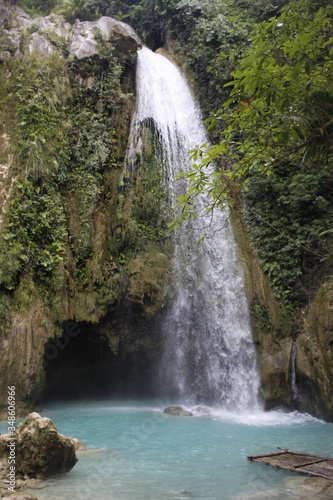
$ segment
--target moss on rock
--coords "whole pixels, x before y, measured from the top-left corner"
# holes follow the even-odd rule
[[[117,353],[126,343],[125,337],[104,325],[111,325],[113,312],[124,303],[133,303],[142,316],[152,317],[164,305],[165,293],[162,284],[170,267],[169,256],[165,250],[167,242],[167,218],[162,208],[167,206],[167,194],[161,185],[151,134],[147,133],[145,157],[128,191],[123,194],[119,188],[134,105],[135,84],[133,64],[140,41],[131,29],[122,23],[104,18],[94,23],[81,23],[89,40],[93,40],[93,53],[79,58],[75,51],[75,34],[57,17],[34,20],[20,11],[10,31],[10,40],[16,44],[16,53],[0,63],[1,95],[1,141],[9,144],[7,150],[2,149],[0,161],[8,165],[6,183],[8,195],[6,202],[7,211],[1,231],[0,290],[1,345],[3,352],[2,370],[7,373],[1,379],[4,384],[17,384],[18,413],[33,407],[40,400],[44,383],[43,358],[45,343],[62,335],[67,321],[74,320],[92,326],[97,335],[106,334],[112,353]],[[3,389],[0,404],[5,412],[7,392]],[[15,33],[22,28],[24,35],[19,39]],[[145,334],[144,342],[148,350],[150,343]]]

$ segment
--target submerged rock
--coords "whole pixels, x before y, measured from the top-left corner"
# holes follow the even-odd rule
[[[192,493],[186,490],[184,490],[179,492],[177,491],[169,491],[166,493],[168,497],[168,498],[172,496],[173,499],[176,500],[184,500],[189,498],[193,498],[193,497]]]
[[[175,416],[193,416],[193,413],[187,410],[180,406],[168,406],[168,407],[164,409],[164,413],[167,414]]]
[[[5,491],[1,492],[1,488],[0,490],[0,493],[5,496],[0,496],[1,500],[38,500],[38,498],[36,496],[24,493],[25,492],[19,492],[12,494],[11,492],[7,497],[7,493]]]
[[[295,477],[287,480],[288,487],[293,495],[298,496],[298,498],[304,498],[329,499],[333,499],[333,484],[332,480],[327,479],[320,477]]]
[[[13,454],[15,454],[15,466],[16,478],[41,478],[60,473],[70,471],[77,461],[74,444],[71,439],[58,433],[55,424],[48,418],[42,417],[37,413],[30,413],[16,429],[13,437],[8,434],[0,437],[0,476],[5,477],[8,472],[8,464],[9,444],[13,449]]]

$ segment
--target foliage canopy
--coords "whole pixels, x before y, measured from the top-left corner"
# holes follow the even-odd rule
[[[284,7],[280,17],[270,19],[259,25],[250,47],[232,75],[233,80],[225,86],[231,87],[230,97],[216,113],[212,114],[207,121],[211,130],[219,120],[224,124],[221,143],[210,146],[206,144],[199,146],[191,152],[194,161],[193,170],[184,174],[190,181],[188,192],[180,201],[185,206],[181,218],[175,221],[175,225],[195,212],[195,198],[203,189],[212,197],[211,210],[221,205],[230,194],[231,181],[241,179],[245,182],[250,171],[270,175],[273,169],[285,163],[295,164],[300,168],[332,168],[333,128],[333,62],[332,11],[330,7],[313,12],[305,0],[299,2],[293,2]],[[205,168],[213,161],[219,163],[227,156],[233,160],[233,168],[219,167],[212,177],[205,174]]]
[[[250,45],[240,60],[236,61],[231,81],[224,86],[230,89],[229,97],[219,110],[206,119],[210,131],[218,125],[222,128],[220,143],[199,145],[190,152],[193,163],[192,169],[183,175],[188,181],[188,191],[177,201],[182,211],[170,226],[174,229],[187,218],[196,216],[196,198],[204,193],[211,199],[207,211],[221,207],[228,201],[232,204],[235,188],[244,189],[247,217],[256,246],[278,297],[286,300],[291,291],[296,289],[299,276],[308,271],[307,261],[311,260],[311,268],[329,256],[330,243],[319,235],[330,234],[333,228],[331,196],[324,186],[331,186],[333,151],[333,62],[332,5],[311,5],[305,0],[291,2],[283,7],[280,17],[272,17],[258,24]],[[213,172],[208,166],[213,163],[216,167]]]

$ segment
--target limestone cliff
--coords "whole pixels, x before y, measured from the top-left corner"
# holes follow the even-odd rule
[[[256,345],[258,367],[260,372],[262,396],[267,409],[277,406],[289,407],[291,403],[291,391],[289,379],[290,352],[292,340],[290,336],[290,324],[286,318],[282,318],[278,303],[275,300],[267,279],[264,274],[259,260],[251,246],[245,226],[242,222],[241,214],[239,212],[237,217],[233,216],[233,225],[239,248],[244,271],[247,294],[251,312],[254,341]]]
[[[32,18],[21,10],[0,5],[0,329],[0,418],[6,416],[8,386],[15,385],[18,414],[38,406],[44,393],[65,396],[79,395],[82,381],[88,386],[92,378],[106,388],[111,380],[121,393],[125,382],[138,376],[135,365],[149,381],[152,358],[157,357],[160,344],[159,314],[166,302],[166,283],[170,264],[170,243],[167,236],[167,214],[164,209],[168,195],[160,186],[152,133],[147,129],[143,142],[144,163],[138,158],[137,171],[124,175],[123,167],[135,97],[135,60],[140,41],[132,28],[123,23],[104,17],[94,22],[77,22],[72,26],[58,16]],[[325,283],[305,311],[285,312],[275,299],[259,260],[252,248],[240,213],[234,213],[234,227],[244,268],[261,380],[262,396],[267,408],[279,406],[304,410],[333,420],[332,394],[333,384],[332,359],[332,285]],[[299,397],[295,400],[291,385],[291,347],[296,338],[296,379]],[[117,368],[126,366],[126,373],[120,372],[123,380],[117,380]],[[136,394],[143,390],[139,382]]]
[[[67,351],[77,357],[62,371],[70,378],[81,376],[82,360],[78,358],[83,352],[81,345],[99,361],[85,360],[84,366],[90,365],[101,375],[106,362],[100,361],[101,348],[108,360],[130,353],[157,348],[153,328],[147,326],[158,310],[164,306],[165,294],[161,286],[169,265],[158,235],[164,222],[158,205],[159,178],[154,169],[153,145],[147,140],[145,152],[150,173],[141,168],[134,172],[125,189],[121,184],[123,166],[135,97],[135,63],[137,50],[141,42],[131,27],[113,19],[104,17],[95,22],[77,22],[72,26],[58,16],[32,18],[21,10],[0,5],[0,77],[1,81],[0,164],[1,185],[0,316],[1,365],[0,372],[0,418],[6,416],[8,385],[15,385],[18,414],[37,406],[45,389],[46,377],[55,375],[51,365],[68,344],[73,343]],[[124,323],[121,316],[131,317],[134,310],[141,319],[137,320],[134,327]],[[49,393],[55,387],[60,391],[64,380],[52,379],[48,384]],[[146,221],[154,217],[156,227]]]
[[[274,296],[266,276],[264,275],[260,261],[251,244],[249,235],[242,221],[242,215],[238,206],[237,215],[233,213],[233,224],[244,269],[247,293],[251,311],[254,340],[256,344],[258,368],[260,372],[262,396],[267,409],[278,407],[294,409],[311,413],[321,418],[325,418],[332,421],[333,415],[332,399],[333,389],[332,351],[333,339],[333,321],[332,306],[333,296],[332,283],[329,281],[321,286],[309,308],[305,310],[296,310],[293,319],[291,312],[284,311]],[[295,376],[297,395],[293,394],[291,382],[291,353],[294,339],[296,339],[297,355],[296,353]]]
[[[296,365],[297,383],[299,391],[299,398],[298,405],[301,410],[315,413],[332,421],[333,419],[333,366],[332,362],[333,358],[333,282],[329,281],[320,287],[306,317],[303,330],[297,340],[297,354]]]

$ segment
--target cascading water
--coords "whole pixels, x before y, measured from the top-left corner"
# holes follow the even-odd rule
[[[297,350],[297,346],[295,341],[292,342],[290,361],[291,382],[292,395],[293,403],[297,403],[299,398],[297,385],[296,382],[296,366]]]
[[[259,379],[256,368],[255,351],[251,336],[249,312],[244,290],[242,269],[237,256],[237,249],[228,218],[228,207],[222,211],[189,220],[174,233],[174,280],[175,286],[172,302],[165,316],[163,329],[164,353],[161,362],[159,380],[162,394],[186,403],[219,405],[229,409],[258,409]],[[150,122],[162,150],[160,160],[165,170],[160,180],[168,179],[168,189],[172,205],[185,188],[183,184],[174,181],[175,175],[190,168],[188,151],[197,145],[201,145],[207,140],[201,114],[185,79],[177,68],[165,57],[144,48],[138,53],[137,74],[137,105],[133,120],[126,168],[132,168],[138,158],[138,150],[142,146],[141,135],[142,127]],[[206,200],[202,197],[197,206],[200,212],[204,211]],[[204,233],[215,237],[206,239],[198,246],[198,242]]]
[[[63,499],[100,500],[119,499],[123,500],[193,498],[207,499],[264,498],[310,498],[309,482],[304,483],[282,470],[260,472],[246,460],[246,456],[269,452],[279,443],[297,450],[325,456],[333,455],[332,425],[317,421],[307,414],[253,411],[259,409],[257,401],[259,382],[255,366],[255,353],[251,338],[248,310],[243,289],[242,272],[236,256],[237,250],[229,225],[198,247],[197,242],[202,235],[201,228],[207,221],[192,221],[174,234],[174,284],[173,301],[164,319],[165,354],[162,360],[159,387],[160,401],[151,402],[115,400],[80,401],[48,405],[43,415],[52,419],[63,434],[77,437],[97,453],[86,453],[71,472],[47,479],[42,489],[27,491],[42,500]],[[161,183],[170,181],[166,187],[173,203],[184,186],[172,182],[175,172],[189,168],[187,150],[206,140],[200,114],[182,74],[166,59],[144,49],[139,53],[138,66],[137,110],[133,119],[131,139],[124,176],[130,178],[130,171],[144,154],[148,126],[156,134],[157,158],[165,170],[161,171]],[[200,417],[199,410],[192,419],[176,419],[164,414],[163,386],[165,393],[182,402],[212,404],[211,416]],[[227,223],[227,209],[222,213],[216,213],[212,223],[211,232]],[[8,422],[2,422],[0,432],[8,432]],[[326,498],[324,492],[317,497]]]

